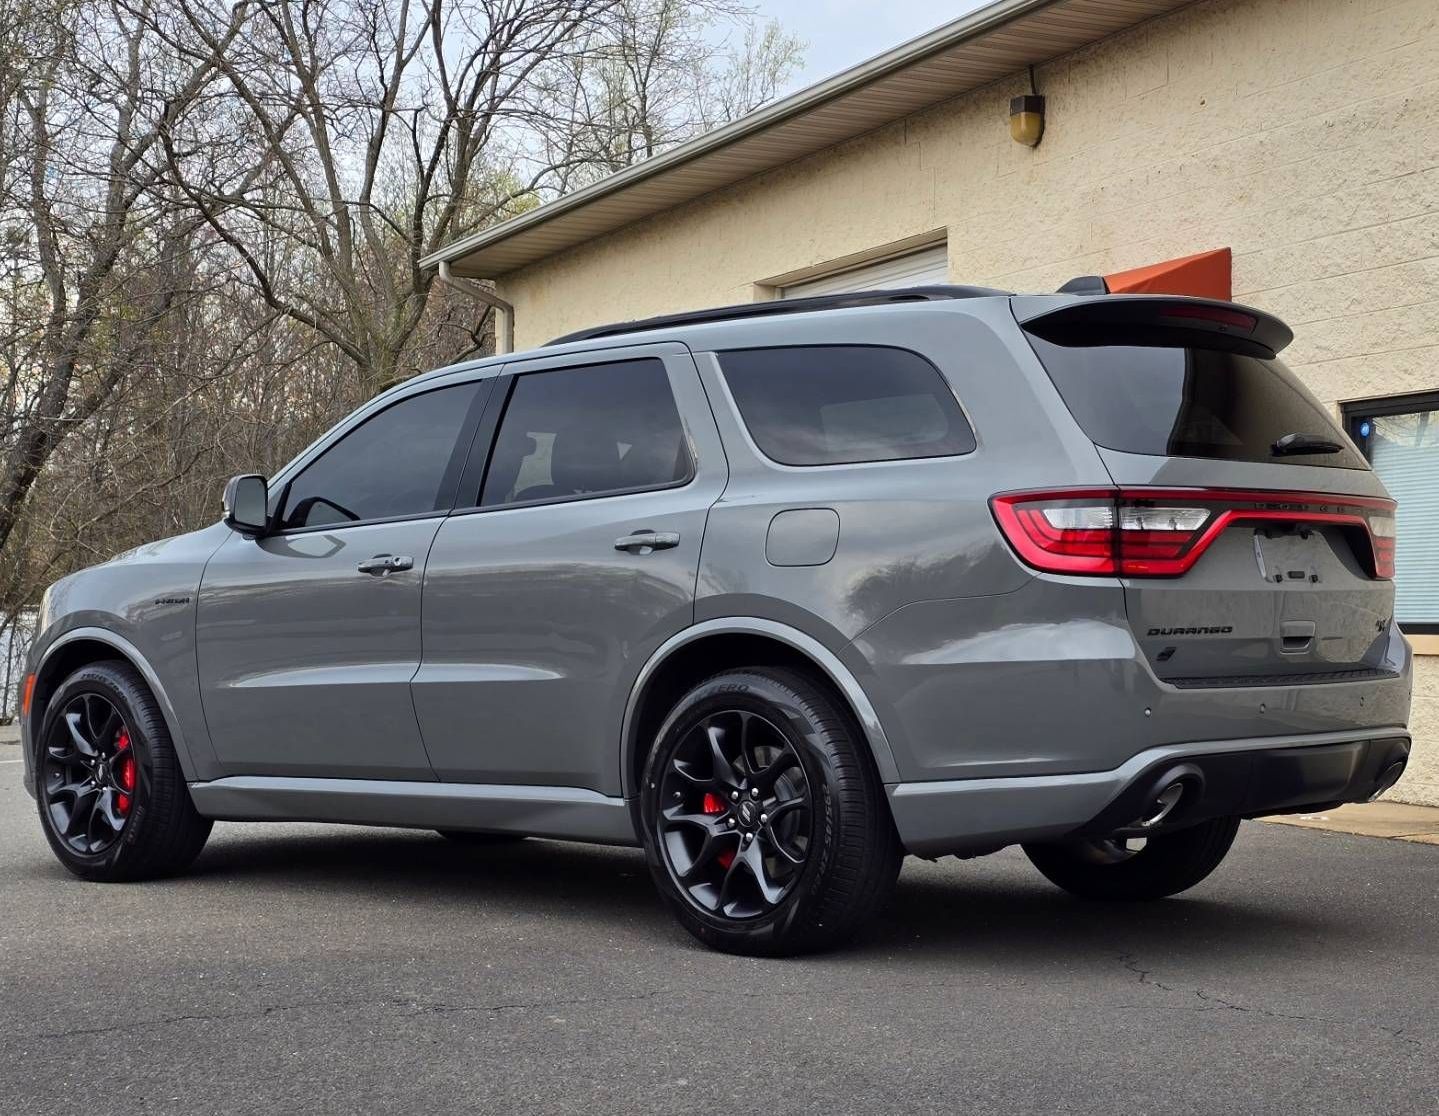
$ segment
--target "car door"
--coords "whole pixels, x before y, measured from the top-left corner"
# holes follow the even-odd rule
[[[618,745],[625,701],[642,664],[663,641],[691,623],[700,548],[708,510],[724,488],[727,472],[718,434],[693,361],[686,348],[673,342],[508,365],[484,426],[496,425],[484,474],[467,477],[472,508],[458,507],[437,534],[424,580],[423,663],[414,683],[415,706],[429,755],[441,780],[575,787],[620,794]]]
[[[200,587],[197,620],[197,656],[204,711],[218,758],[228,773],[426,780],[434,778],[414,716],[408,685],[419,666],[421,586],[425,557],[453,498],[491,380],[468,380],[380,401],[347,426],[271,490],[280,530],[259,540],[233,534],[210,560]]]

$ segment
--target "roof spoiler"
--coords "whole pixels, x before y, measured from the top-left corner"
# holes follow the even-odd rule
[[[1061,346],[1134,345],[1208,348],[1271,359],[1294,339],[1292,330],[1278,318],[1255,309],[1230,302],[1188,297],[1153,295],[1110,295],[1104,298],[1067,302],[1054,309],[1039,312],[1019,322],[1027,333]]]

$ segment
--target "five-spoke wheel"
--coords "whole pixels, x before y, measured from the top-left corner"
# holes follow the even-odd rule
[[[811,840],[812,812],[808,779],[795,748],[776,725],[762,715],[738,708],[715,711],[693,725],[673,752],[662,777],[659,835],[667,864],[677,884],[703,909],[734,919],[755,917],[777,906],[791,890],[803,870]]]
[[[723,950],[762,955],[792,954],[827,948],[849,937],[887,901],[903,855],[867,745],[845,707],[824,684],[796,671],[765,667],[729,672],[700,683],[679,699],[658,731],[642,777],[641,818],[644,843],[653,878],[683,925],[704,943]]]
[[[105,881],[132,880],[169,874],[185,868],[202,849],[212,824],[196,812],[161,710],[143,678],[125,662],[109,661],[83,666],[62,681],[46,701],[35,757],[38,807],[48,841],[63,865],[82,878]]]
[[[119,710],[107,698],[95,693],[81,693],[69,701],[52,724],[51,738],[45,742],[40,775],[49,815],[58,836],[78,854],[95,855],[108,849],[120,836],[131,812],[140,774],[129,731]]]

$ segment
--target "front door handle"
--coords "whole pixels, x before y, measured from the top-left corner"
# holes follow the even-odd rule
[[[373,576],[384,576],[392,572],[404,571],[413,568],[414,562],[412,556],[398,555],[377,555],[358,564],[357,568],[359,572],[369,574]]]
[[[643,555],[653,551],[674,548],[680,543],[681,537],[678,532],[658,532],[642,530],[616,540],[614,545],[617,550]]]

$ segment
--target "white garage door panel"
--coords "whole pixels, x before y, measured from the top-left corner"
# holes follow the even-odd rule
[[[781,290],[781,298],[793,298],[856,291],[948,283],[947,245],[938,246],[785,287]]]

